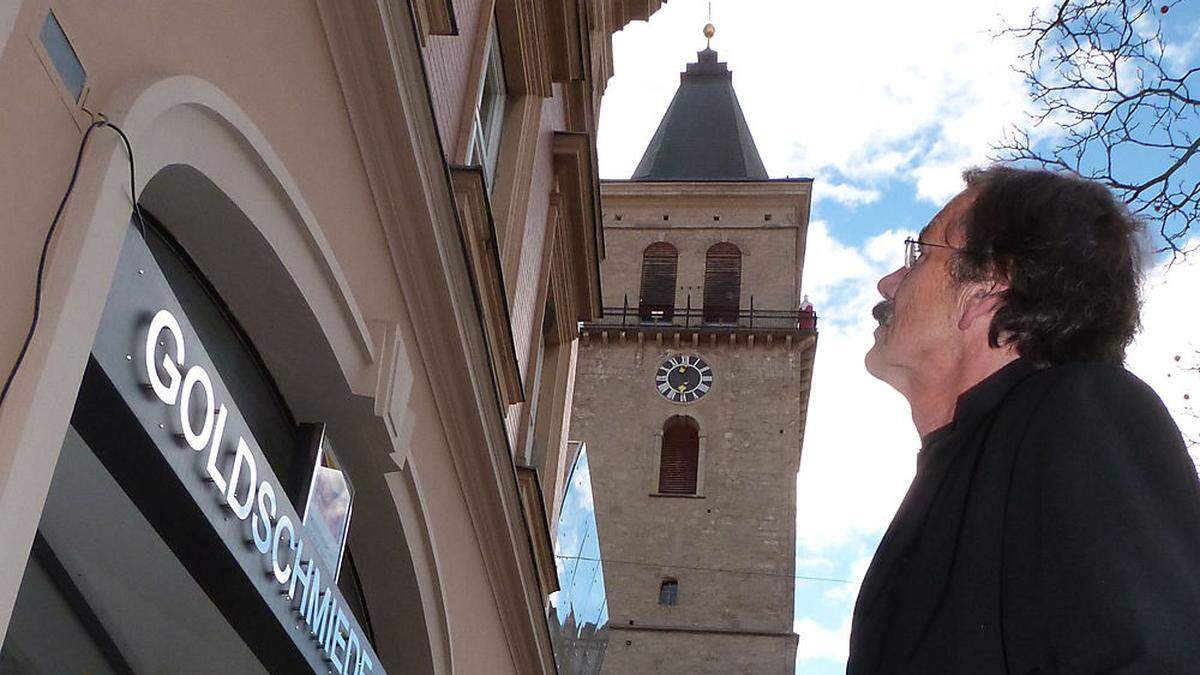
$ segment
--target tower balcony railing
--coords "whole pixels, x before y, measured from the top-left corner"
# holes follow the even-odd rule
[[[583,327],[601,329],[615,328],[627,330],[692,330],[700,332],[786,332],[791,333],[816,332],[818,316],[812,308],[792,310],[767,310],[755,308],[753,296],[748,308],[692,308],[690,302],[684,307],[634,305],[630,307],[627,296],[621,307],[603,307],[603,316],[598,321],[584,322]]]

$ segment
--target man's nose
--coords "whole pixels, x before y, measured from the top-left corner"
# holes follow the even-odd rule
[[[877,288],[882,296],[886,299],[890,300],[893,298],[900,283],[903,279],[907,272],[907,268],[903,267],[899,267],[891,273],[881,278],[877,284]]]

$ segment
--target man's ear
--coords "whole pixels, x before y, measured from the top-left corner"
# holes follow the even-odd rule
[[[968,330],[977,320],[986,320],[990,325],[990,319],[1001,305],[1003,300],[1002,293],[1007,290],[1007,286],[996,283],[990,284],[976,284],[964,295],[962,303],[962,311],[958,325],[959,330]]]

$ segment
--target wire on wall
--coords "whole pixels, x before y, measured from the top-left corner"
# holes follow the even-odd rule
[[[80,170],[83,155],[93,131],[98,128],[105,127],[113,130],[121,139],[125,147],[129,163],[130,183],[130,192],[133,208],[144,237],[146,226],[137,199],[134,156],[131,144],[126,134],[116,125],[108,121],[103,114],[95,114],[85,110],[93,119],[82,136],[68,184],[48,229],[41,249],[36,276],[32,318],[21,348],[0,392],[0,408],[4,404],[12,384],[26,356],[40,318],[45,271],[49,249],[67,203],[75,187]]]

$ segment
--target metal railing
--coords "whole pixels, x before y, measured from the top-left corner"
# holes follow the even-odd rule
[[[602,319],[584,324],[597,326],[647,329],[657,327],[692,328],[700,330],[750,330],[815,331],[817,327],[817,315],[813,309],[788,311],[756,309],[751,295],[749,309],[715,308],[692,308],[689,294],[684,308],[630,306],[627,294],[621,307],[604,307]]]

